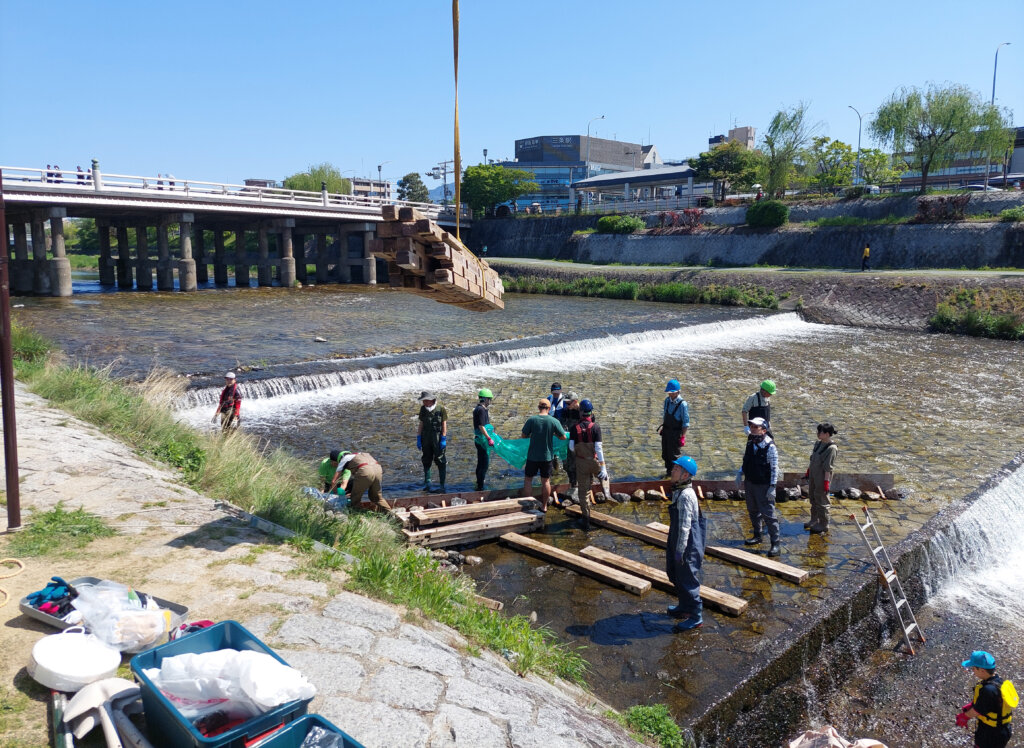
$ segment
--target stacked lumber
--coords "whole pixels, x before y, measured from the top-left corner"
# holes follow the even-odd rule
[[[389,205],[381,207],[383,220],[377,227],[377,238],[371,243],[371,254],[388,262],[389,286],[474,311],[485,311],[504,308],[502,283],[496,271],[469,251],[461,241],[414,208]]]
[[[458,506],[431,508],[424,509],[416,508],[409,511],[410,522],[417,529],[423,529],[427,527],[468,521],[487,517],[539,509],[540,504],[538,500],[531,498],[512,498],[500,500],[480,502]]]
[[[439,525],[421,530],[402,529],[408,543],[430,548],[441,548],[495,538],[510,532],[530,532],[542,528],[544,524],[544,514],[540,512],[515,511],[515,512],[445,525]]]

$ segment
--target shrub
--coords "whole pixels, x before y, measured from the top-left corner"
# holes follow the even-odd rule
[[[866,188],[863,186],[853,186],[845,189],[843,193],[844,199],[856,199],[862,197],[866,192]]]
[[[646,228],[645,222],[640,218],[633,216],[604,216],[598,219],[597,228],[598,233],[619,234],[629,234],[638,232]]]
[[[937,223],[959,221],[964,220],[966,208],[972,196],[968,193],[949,196],[943,196],[932,198],[923,198],[918,200],[917,213],[911,223]]]
[[[986,290],[961,288],[952,292],[937,305],[936,311],[929,321],[929,328],[935,331],[962,334],[971,336],[1015,340],[1024,339],[1024,301],[1018,293],[1008,290]]]
[[[753,227],[765,227],[772,228],[781,226],[788,222],[789,216],[789,208],[784,203],[774,200],[762,200],[753,204],[746,210],[746,223]]]
[[[1009,208],[1000,212],[998,217],[1000,221],[1007,222],[1024,221],[1024,206],[1016,206],[1018,207]]]
[[[626,727],[646,738],[655,739],[662,748],[682,748],[693,744],[684,738],[682,731],[672,718],[666,705],[661,704],[653,705],[639,705],[631,707],[622,714],[616,716],[617,720]]]

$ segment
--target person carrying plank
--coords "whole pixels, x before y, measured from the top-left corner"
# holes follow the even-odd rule
[[[541,479],[541,511],[546,513],[551,492],[550,479],[554,457],[553,438],[564,440],[568,439],[557,419],[549,415],[551,404],[546,398],[538,402],[538,413],[527,420],[522,429],[522,438],[530,440],[525,465],[525,476],[522,497],[529,497],[532,493],[532,480],[539,472]]]
[[[671,474],[674,485],[671,502],[669,506],[670,526],[666,551],[666,574],[675,587],[679,603],[668,607],[667,611],[670,616],[681,619],[674,627],[678,631],[694,630],[702,625],[702,600],[700,594],[702,566],[707,534],[707,523],[700,510],[696,494],[692,486],[692,478],[696,475],[698,468],[696,461],[690,456],[681,456],[674,461]]]
[[[383,511],[388,511],[392,508],[383,497],[381,489],[382,469],[379,463],[368,453],[342,451],[339,455],[336,471],[327,492],[333,494],[337,488],[344,492],[348,489],[351,481],[350,502],[352,507],[358,507],[364,492],[368,491],[370,501]]]
[[[608,492],[607,486],[608,474],[603,451],[601,427],[595,422],[592,403],[587,399],[583,399],[579,404],[580,421],[573,427],[570,433],[568,454],[575,456],[575,468],[578,481],[578,499],[582,514],[582,525],[584,530],[590,530],[590,504],[594,502],[591,487],[596,477],[601,481],[607,498]]]

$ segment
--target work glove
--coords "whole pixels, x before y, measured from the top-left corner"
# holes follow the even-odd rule
[[[680,447],[684,447],[686,443],[686,438],[685,434],[681,434],[679,442]]]
[[[736,472],[735,480],[737,484],[742,483],[743,479],[743,470],[741,469]]]
[[[488,438],[488,445],[492,447],[493,447],[495,443],[494,443],[493,439]]]
[[[969,724],[970,719],[965,712],[957,713],[955,720],[957,726],[963,728],[967,728]]]
[[[826,494],[828,494],[830,489],[830,481],[825,479],[824,484],[824,490]]]
[[[417,435],[416,440],[417,448],[421,450],[422,450],[422,437],[421,435]]]
[[[609,475],[606,468],[602,468],[598,476],[600,480],[605,481],[603,480],[608,480],[609,476]]]
[[[802,477],[803,480],[808,480],[809,478],[809,468]]]
[[[439,443],[440,449],[444,450],[446,447],[447,441],[446,436],[441,436],[440,439]]]
[[[776,498],[776,490],[775,486],[770,486],[766,494],[766,498],[768,501],[775,502]]]
[[[745,426],[744,429],[746,435],[750,435],[751,432],[749,426]]]

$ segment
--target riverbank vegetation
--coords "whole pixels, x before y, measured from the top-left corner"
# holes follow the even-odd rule
[[[1011,289],[997,289],[959,288],[949,294],[937,306],[935,314],[929,319],[929,329],[934,331],[1008,340],[1024,340],[1024,292]]]
[[[661,748],[688,748],[694,744],[685,738],[681,730],[672,718],[666,705],[661,704],[653,705],[639,705],[631,707],[621,714],[611,713],[607,715],[629,729],[642,738],[648,740],[652,739],[657,741]]]
[[[350,571],[350,587],[451,625],[475,644],[502,653],[519,672],[539,671],[583,683],[588,664],[577,652],[560,644],[549,629],[532,626],[526,617],[491,612],[474,600],[471,579],[444,573],[429,555],[406,547],[391,517],[371,512],[336,513],[325,510],[323,503],[302,493],[301,486],[317,484],[318,478],[312,466],[280,449],[272,450],[249,433],[201,433],[175,419],[171,406],[185,387],[181,378],[168,374],[154,374],[138,385],[117,380],[108,371],[68,363],[43,337],[15,323],[12,332],[16,374],[29,388],[58,407],[120,439],[141,454],[179,469],[183,482],[207,496],[229,502],[298,533],[297,548],[312,546],[307,539],[317,540],[359,559]],[[322,570],[341,566],[341,555],[320,553],[311,559],[311,565]],[[71,513],[65,512],[41,528],[52,534],[54,522],[67,525]],[[26,536],[31,534],[44,515],[33,515]],[[70,524],[83,524],[74,517]]]
[[[683,282],[643,283],[610,279],[600,276],[588,276],[567,280],[534,276],[502,276],[505,292],[593,297],[692,304],[710,304],[777,309],[779,299],[773,291],[754,285],[740,287],[714,284],[702,287]]]

